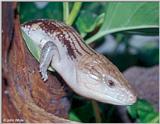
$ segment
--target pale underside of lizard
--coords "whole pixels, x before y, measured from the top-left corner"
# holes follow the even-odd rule
[[[69,86],[77,93],[83,96],[100,101],[101,102],[113,104],[118,105],[130,105],[136,102],[137,95],[133,89],[116,66],[110,62],[107,58],[100,54],[95,51],[85,44],[84,45],[83,40],[81,37],[72,27],[68,26],[63,23],[51,20],[37,20],[29,22],[22,25],[21,29],[30,37],[39,48],[41,52],[40,65],[40,71],[43,79],[45,82],[48,78],[47,73],[48,66],[51,65],[62,77]]]

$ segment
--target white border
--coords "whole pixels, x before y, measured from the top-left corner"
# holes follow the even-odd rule
[[[1,7],[0,12],[0,33],[1,31],[0,38],[0,57],[1,55],[0,60],[0,70],[1,68],[0,75],[1,79],[0,80],[0,85],[1,83],[0,88],[0,99],[1,97],[0,103],[1,107],[0,108],[0,122],[2,122],[2,2],[16,2],[13,0],[0,0],[0,9]],[[117,2],[120,1],[122,2],[129,1],[134,1],[138,2],[140,1],[153,2],[160,1],[158,0],[144,0],[146,1],[142,0],[101,0],[103,1],[99,0],[101,1],[93,0],[85,0],[87,1],[83,0],[50,0],[52,1],[46,0],[37,0],[40,1],[55,2],[62,2],[66,1],[71,2],[79,1],[86,2],[100,2],[111,1],[115,2],[113,1]],[[20,0],[15,1],[18,2],[36,2],[36,0],[25,0],[27,1]],[[160,87],[159,89],[159,101],[160,99]],[[160,101],[159,103],[159,113],[160,111]],[[159,4],[159,13],[160,11],[160,2]],[[160,28],[159,30],[159,37],[160,35]],[[159,62],[160,60],[160,53],[159,55]],[[159,78],[158,81],[160,78],[160,72],[159,74]],[[159,82],[159,88],[160,86],[160,80]],[[159,43],[159,49],[160,47],[160,42]],[[159,67],[159,72],[160,70],[160,65]],[[159,19],[159,23],[160,25],[160,21]],[[158,40],[160,41],[160,39]]]
[[[42,1],[51,2],[67,2],[65,1],[70,2],[77,2],[77,1],[81,2],[79,1],[84,2],[103,2],[107,1],[105,2],[109,1],[113,2],[111,1],[115,2],[113,1],[117,2],[120,1],[121,2],[125,2],[126,1],[126,2],[130,1],[141,2],[139,1],[145,2],[149,2],[160,1],[160,0],[50,0],[51,1],[47,0],[15,0],[17,1],[11,0],[0,0],[0,1],[5,2],[44,2]]]
[[[1,105],[0,110],[0,122],[2,122],[2,35],[1,37],[2,33],[2,17],[1,19],[2,15],[2,9],[0,9],[0,33],[1,31],[0,36],[0,70],[1,68],[0,75],[0,85],[1,83],[0,88],[0,100],[1,98],[0,103],[0,107]],[[0,1],[0,8],[2,8],[2,4]]]

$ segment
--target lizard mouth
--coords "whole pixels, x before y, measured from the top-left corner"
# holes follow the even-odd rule
[[[79,90],[82,89],[84,90],[79,92],[81,92],[80,96],[81,95],[85,97],[96,100],[100,102],[112,104],[117,105],[131,105],[135,103],[137,98],[134,94],[130,93],[127,94],[126,92],[126,94],[122,93],[124,94],[119,94],[115,92],[115,91],[109,94],[105,93],[103,89],[96,91],[98,90],[94,89],[98,87],[92,85],[92,87],[87,88],[89,87],[85,85],[87,84],[83,85],[81,85],[79,86]]]

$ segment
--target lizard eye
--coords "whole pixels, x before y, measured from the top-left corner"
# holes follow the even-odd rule
[[[109,80],[105,83],[110,87],[116,86],[115,85],[115,83],[111,80]]]

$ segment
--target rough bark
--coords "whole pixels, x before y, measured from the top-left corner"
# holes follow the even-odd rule
[[[70,122],[70,121],[62,118],[67,118],[68,112],[70,105],[69,101],[66,96],[67,96],[67,86],[63,82],[62,78],[56,78],[58,77],[55,73],[53,74],[49,73],[49,79],[45,84],[41,79],[38,66],[39,64],[34,58],[28,50],[22,38],[20,30],[20,25],[19,18],[16,7],[17,7],[16,3],[10,2],[2,2],[2,32],[3,30],[2,37],[2,96],[3,94],[2,102],[3,106],[2,107],[2,121],[5,122],[45,122]],[[57,76],[52,76],[55,74]]]

